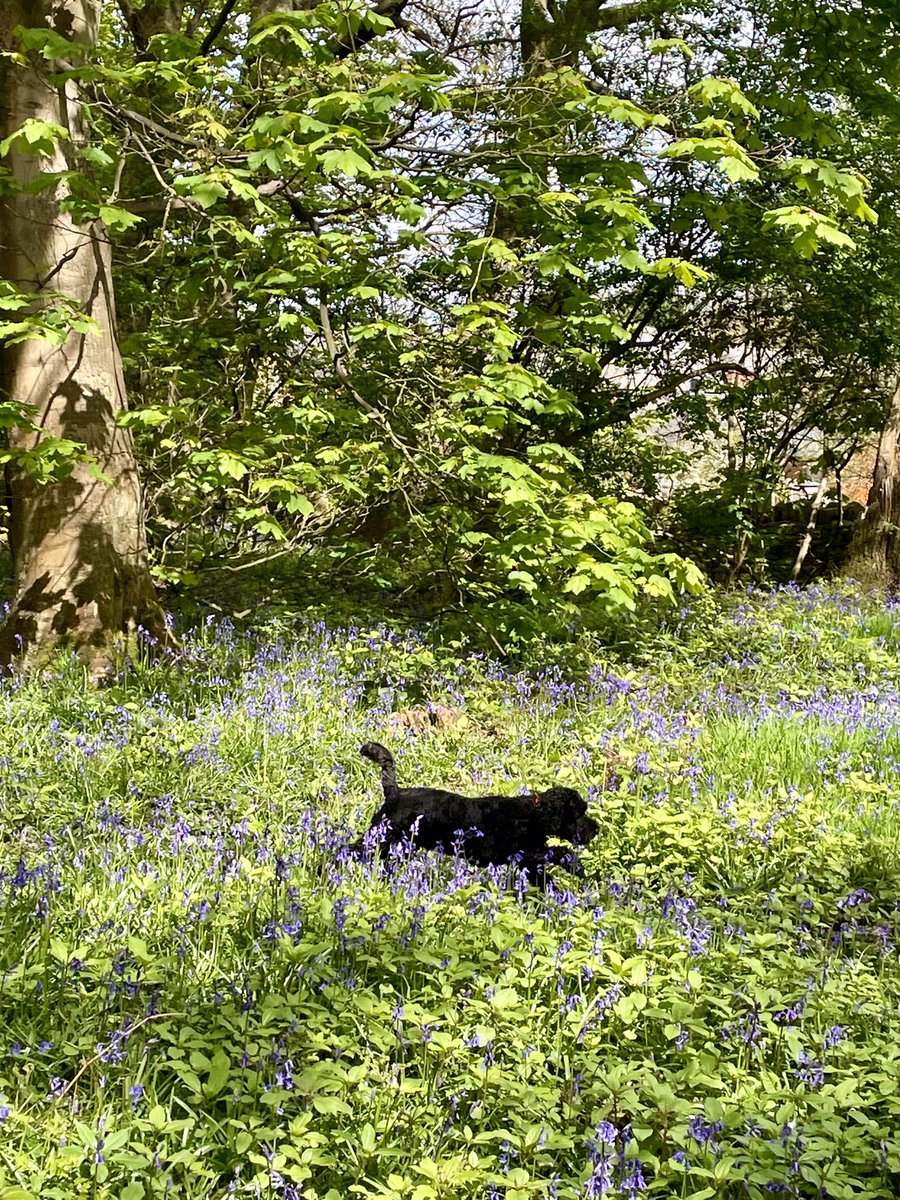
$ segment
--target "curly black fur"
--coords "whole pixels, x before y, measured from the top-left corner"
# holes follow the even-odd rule
[[[360,753],[380,767],[384,802],[373,817],[370,827],[385,826],[384,844],[390,846],[409,838],[418,848],[431,849],[441,846],[449,850],[458,848],[466,858],[477,865],[502,864],[513,858],[532,870],[555,858],[547,840],[552,837],[583,846],[598,833],[598,824],[588,815],[586,801],[573,789],[558,786],[536,795],[467,797],[441,789],[423,787],[401,788],[397,786],[394,759],[386,747],[372,741],[361,746]]]

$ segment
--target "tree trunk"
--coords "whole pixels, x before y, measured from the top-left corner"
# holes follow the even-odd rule
[[[900,580],[900,466],[898,455],[898,438],[900,434],[900,379],[898,377],[880,440],[866,511],[856,526],[842,573],[859,581],[863,586],[871,589],[896,586]]]
[[[0,393],[33,408],[37,429],[19,427],[9,434],[13,451],[32,451],[49,436],[83,443],[91,461],[77,463],[68,477],[41,484],[14,462],[7,471],[15,589],[11,611],[0,636],[0,664],[31,667],[45,662],[57,646],[73,648],[96,679],[110,669],[119,646],[130,641],[140,625],[162,641],[166,632],[148,568],[140,484],[131,435],[116,424],[126,404],[121,361],[116,341],[109,241],[103,224],[78,225],[62,208],[67,189],[61,180],[42,190],[27,190],[38,176],[68,168],[63,141],[48,158],[23,154],[15,143],[3,163],[15,180],[15,190],[0,199],[0,274],[34,297],[34,309],[54,303],[49,295],[58,292],[75,301],[99,328],[85,334],[70,332],[61,346],[35,339],[5,348],[0,356]],[[52,87],[33,59],[26,65],[0,61],[0,137],[6,137],[29,118],[56,123],[68,130],[74,147],[83,141],[83,122],[77,82]],[[47,28],[72,41],[95,45],[100,13],[100,0],[5,0],[0,11],[0,50],[18,50],[14,27]]]
[[[817,492],[812,502],[807,525],[795,558],[790,577],[791,581],[796,581],[799,577],[806,557],[811,546],[817,522],[819,512],[826,505],[829,483],[829,476],[824,470],[818,486]]]

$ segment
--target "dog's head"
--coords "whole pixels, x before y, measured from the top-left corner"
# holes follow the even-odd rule
[[[581,795],[573,789],[565,787],[553,787],[542,793],[536,798],[554,835],[580,845],[588,842],[600,831],[597,822],[587,815],[587,804]]]
[[[359,753],[381,767],[393,765],[393,758],[388,749],[379,743],[371,742],[367,742],[360,747]]]
[[[585,845],[589,842],[599,833],[600,827],[597,821],[585,813],[576,821],[572,835],[570,839],[575,845]]]

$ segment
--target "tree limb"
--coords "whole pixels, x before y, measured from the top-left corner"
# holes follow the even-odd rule
[[[608,29],[620,29],[632,24],[663,13],[672,8],[671,0],[633,0],[633,2],[616,5],[610,8],[602,7],[591,4],[585,5],[582,11],[586,10],[585,21],[591,31],[600,31]]]
[[[200,55],[205,57],[209,52],[223,29],[230,15],[236,4],[237,0],[227,0],[204,38],[200,48]]]
[[[378,31],[361,25],[354,34],[331,46],[331,51],[337,61],[345,58],[379,35]],[[375,6],[374,12],[389,19],[397,27],[408,0],[380,0]]]

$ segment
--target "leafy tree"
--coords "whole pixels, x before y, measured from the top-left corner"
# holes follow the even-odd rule
[[[837,168],[784,131],[788,105],[742,89],[728,34],[753,16],[782,54],[795,33],[806,48],[805,9],[792,26],[782,5],[703,6],[647,3],[524,5],[521,14],[435,10],[411,3],[224,2],[215,15],[185,0],[104,5],[99,40],[86,57],[39,32],[21,35],[22,57],[5,66],[79,94],[90,138],[59,180],[58,209],[80,228],[103,228],[113,246],[121,350],[133,405],[127,414],[90,408],[92,422],[116,439],[133,430],[149,484],[148,523],[162,551],[157,571],[165,579],[190,582],[212,555],[229,555],[232,570],[286,552],[336,588],[360,578],[443,614],[459,613],[502,641],[549,620],[567,621],[590,599],[619,608],[698,585],[698,572],[678,556],[651,551],[647,519],[621,488],[610,435],[674,415],[710,425],[722,397],[702,408],[685,381],[723,379],[722,329],[754,270],[757,295],[776,303],[779,270],[794,255],[848,244],[841,221],[872,216],[849,157]],[[811,98],[790,93],[810,143],[831,119],[826,94]],[[80,436],[68,450],[76,470],[106,469],[94,443]],[[779,329],[779,377],[788,387],[790,329]],[[763,429],[759,386],[745,424]],[[81,636],[77,608],[55,630]],[[28,135],[10,126],[9,154]],[[41,495],[55,496],[66,480],[46,484]],[[86,299],[75,289],[76,320]]]

